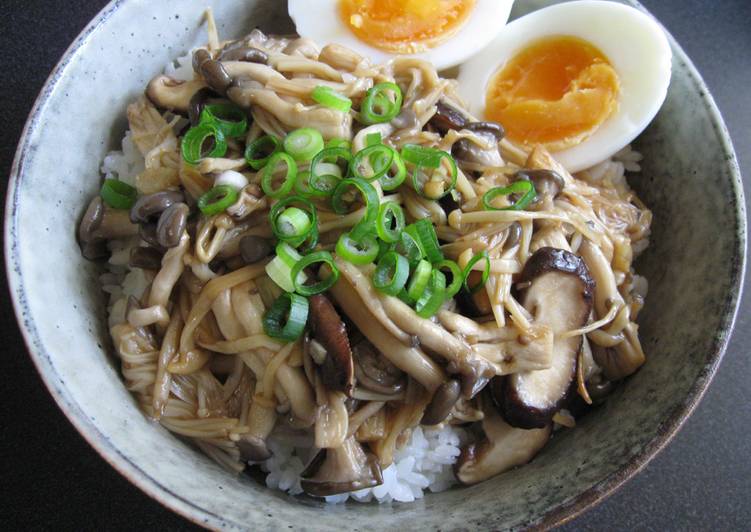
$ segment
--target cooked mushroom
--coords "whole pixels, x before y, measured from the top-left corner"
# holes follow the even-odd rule
[[[183,202],[174,203],[164,210],[159,218],[156,229],[156,238],[162,248],[172,248],[179,244],[181,236],[187,225],[187,219],[190,211],[188,206]]]
[[[534,185],[538,197],[547,198],[545,197],[554,198],[565,188],[565,180],[560,174],[552,170],[542,169],[523,169],[516,172],[515,176],[515,180],[520,180],[531,181]]]
[[[314,496],[323,497],[362,489],[377,486],[383,483],[383,479],[380,465],[376,456],[365,452],[360,444],[351,436],[339,447],[331,449],[323,449],[317,453],[301,474],[301,486],[306,493]]]
[[[313,336],[326,349],[326,356],[321,367],[321,377],[326,388],[331,391],[341,391],[350,397],[354,384],[354,371],[352,355],[346,328],[339,315],[327,297],[322,293],[309,297],[310,315],[310,324]]]
[[[196,126],[200,121],[200,116],[203,108],[209,99],[214,98],[220,98],[219,94],[209,87],[204,87],[194,93],[190,99],[188,107],[188,117],[192,126]]]
[[[264,439],[250,435],[242,435],[237,442],[237,445],[243,460],[253,462],[262,462],[273,456]]]
[[[161,267],[163,252],[153,247],[143,247],[139,246],[131,249],[129,261],[129,266],[132,268],[137,268],[157,270]]]
[[[461,384],[455,379],[450,379],[441,385],[434,394],[424,413],[420,423],[424,425],[435,425],[441,422],[447,417],[458,400],[461,392]]]
[[[463,114],[453,107],[439,100],[436,105],[437,109],[435,114],[431,118],[428,123],[442,134],[444,134],[451,129],[458,130],[464,128],[467,123],[467,120]]]
[[[201,63],[199,68],[200,74],[205,78],[206,82],[212,89],[221,94],[225,93],[232,83],[232,77],[227,71],[220,61],[209,59]]]
[[[184,201],[184,196],[181,192],[171,191],[162,191],[156,193],[144,195],[138,198],[131,208],[129,212],[131,222],[135,223],[150,222],[154,221],[163,211],[175,203]]]
[[[551,432],[551,425],[547,424],[540,428],[528,430],[514,427],[505,422],[494,410],[490,408],[485,410],[482,425],[486,438],[477,443],[472,443],[464,447],[454,467],[456,477],[463,484],[473,484],[482,481],[516,466],[522,465],[530,461],[545,444],[549,439]]]
[[[486,146],[482,146],[476,142],[469,138],[463,138],[457,141],[452,147],[452,153],[455,157],[464,161],[480,164],[484,166],[498,167],[503,165],[503,160],[501,157],[498,144],[504,135],[504,130],[499,124],[492,122],[475,122],[466,125],[464,129],[471,131],[484,142]]]
[[[219,57],[219,61],[239,61],[263,64],[267,64],[268,60],[268,54],[258,48],[249,46],[240,46],[231,48],[227,47],[221,53]]]
[[[405,386],[404,373],[391,363],[387,358],[380,354],[368,340],[364,339],[353,348],[354,370],[358,385],[374,392],[388,395],[397,393],[403,390]]]
[[[592,306],[595,285],[583,260],[578,256],[566,250],[544,247],[538,250],[529,258],[521,275],[522,282],[530,283],[523,295],[522,304],[533,315],[535,323],[549,326],[555,335],[551,367],[543,370],[519,372],[506,377],[502,389],[496,397],[506,421],[515,427],[526,428],[539,428],[547,425],[556,411],[563,407],[575,376],[576,362],[582,339],[578,336],[559,338],[562,333],[582,327],[587,322]]]
[[[174,112],[187,113],[191,99],[195,93],[201,89],[206,87],[206,83],[201,80],[187,80],[189,81],[176,80],[165,75],[158,75],[149,82],[145,93],[149,100],[157,107],[170,110]]]
[[[246,235],[241,238],[239,242],[239,249],[241,257],[246,264],[253,264],[265,258],[271,253],[272,247],[268,239],[254,235]]]
[[[457,305],[464,315],[471,317],[475,317],[486,316],[492,313],[491,303],[486,290],[481,289],[471,293],[463,288],[458,291],[456,297]],[[473,286],[481,281],[482,272],[474,270],[469,273],[468,280],[468,285]]]

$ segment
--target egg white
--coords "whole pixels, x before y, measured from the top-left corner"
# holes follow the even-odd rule
[[[582,0],[556,5],[542,9],[510,22],[496,38],[480,52],[462,65],[458,76],[460,93],[467,101],[473,114],[479,117],[484,117],[487,88],[492,75],[501,69],[510,58],[534,41],[548,36],[565,35],[578,37],[596,46],[609,60],[620,79],[619,105],[617,111],[595,130],[593,134],[576,146],[554,153],[555,158],[571,173],[583,170],[609,157],[627,145],[642,132],[655,116],[664,101],[670,80],[672,53],[665,32],[652,17],[634,8],[613,2],[593,0]]]
[[[504,26],[509,16],[513,0],[477,0],[473,10],[459,30],[450,38],[438,45],[423,52],[407,55],[430,61],[440,70],[459,64],[488,44]],[[301,36],[310,38],[322,45],[333,43],[345,46],[368,58],[374,63],[381,63],[402,54],[395,54],[371,46],[359,39],[342,20],[339,13],[338,0],[289,0],[289,13],[296,25],[297,31]]]

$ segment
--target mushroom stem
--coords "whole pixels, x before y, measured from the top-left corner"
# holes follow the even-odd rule
[[[341,275],[339,281],[331,287],[330,291],[333,297],[366,338],[385,356],[396,366],[410,375],[430,391],[435,390],[445,379],[445,373],[434,361],[418,348],[407,346],[401,342],[374,317],[370,307],[361,299],[347,275]],[[329,269],[321,267],[323,276],[330,275]]]

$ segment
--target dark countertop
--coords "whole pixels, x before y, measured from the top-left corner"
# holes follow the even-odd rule
[[[0,337],[3,364],[0,409],[2,424],[0,440],[0,521],[5,529],[89,529],[108,530],[152,528],[164,530],[193,528],[189,523],[160,506],[120,476],[89,447],[63,416],[47,392],[28,357],[11,310],[10,299],[3,279]],[[704,400],[671,444],[635,478],[607,500],[565,527],[572,530],[737,530],[751,528],[751,458],[748,453],[751,418],[749,398],[751,325],[751,293],[747,289],[727,354]],[[747,199],[751,193],[751,2],[747,0],[702,1],[698,0],[642,0],[684,47],[704,77],[725,118],[739,157]],[[86,23],[105,5],[106,0],[3,0],[0,40],[2,75],[0,106],[0,174],[8,176],[17,140],[34,100],[50,70]]]

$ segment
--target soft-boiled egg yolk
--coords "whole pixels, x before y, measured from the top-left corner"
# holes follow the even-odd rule
[[[619,78],[606,56],[590,43],[573,36],[551,36],[534,42],[511,58],[490,81],[486,98],[486,118],[502,123],[511,141],[527,145],[542,144],[555,151],[568,148],[581,142],[602,124],[618,107]]]
[[[436,45],[452,36],[464,23],[474,7],[476,0],[340,0],[340,14],[344,22],[359,39],[377,48],[396,53],[416,53]]]

